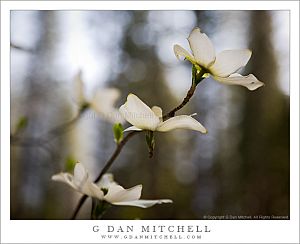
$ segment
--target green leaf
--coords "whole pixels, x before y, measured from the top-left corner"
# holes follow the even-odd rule
[[[149,153],[149,157],[152,158],[155,145],[155,142],[154,135],[153,131],[146,131],[146,140],[148,147]]]
[[[116,123],[115,125],[114,123],[113,130],[114,136],[114,140],[118,145],[123,139],[123,131],[124,131],[123,127],[121,123]]]
[[[26,116],[22,116],[22,118],[21,116],[16,126],[16,130],[15,133],[19,133],[27,127],[28,123],[28,118]]]
[[[71,173],[74,171],[75,166],[78,161],[73,158],[72,156],[68,156],[66,159],[65,164],[65,171]]]

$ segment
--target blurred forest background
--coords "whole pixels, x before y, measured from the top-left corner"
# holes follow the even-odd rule
[[[178,61],[173,52],[173,45],[177,43],[190,50],[186,39],[193,27],[198,26],[212,39],[217,52],[226,49],[249,48],[254,52],[243,74],[254,73],[266,86],[252,92],[240,86],[226,86],[209,79],[204,80],[197,88],[196,94],[191,101],[179,114],[199,113],[196,117],[208,130],[209,134],[203,135],[192,131],[180,130],[157,134],[154,158],[149,159],[144,135],[140,134],[130,140],[110,170],[114,175],[116,181],[126,188],[143,183],[143,199],[170,198],[174,204],[157,205],[146,210],[133,207],[113,207],[104,215],[104,219],[203,219],[203,215],[289,215],[289,173],[289,144],[289,11],[11,11],[11,134],[16,133],[17,124],[26,117],[28,122],[18,134],[21,138],[41,136],[49,130],[74,118],[79,111],[72,96],[72,82],[80,69],[88,93],[92,94],[93,90],[103,87],[115,87],[121,90],[122,95],[116,106],[124,103],[129,92],[136,94],[150,106],[160,105],[165,113],[181,102],[191,83],[191,66],[189,62]],[[51,176],[65,169],[66,162],[72,159],[82,162],[95,178],[115,148],[111,124],[89,110],[68,131],[53,138],[44,138],[47,142],[43,144],[20,143],[11,141],[11,219],[69,219],[81,195],[64,184],[51,181]],[[89,219],[91,202],[87,201],[77,218]]]

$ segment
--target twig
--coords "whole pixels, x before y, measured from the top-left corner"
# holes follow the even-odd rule
[[[85,110],[81,110],[73,119],[50,130],[43,135],[38,137],[28,137],[23,138],[19,137],[16,135],[11,135],[10,140],[11,138],[11,144],[14,145],[26,147],[30,147],[41,146],[41,144],[43,144],[47,143],[52,140],[56,137],[65,132],[74,124],[79,120],[84,111]]]
[[[83,195],[80,199],[77,205],[75,210],[72,215],[71,219],[74,220],[76,217],[81,207],[84,203],[85,201],[88,197],[87,195]]]
[[[110,158],[107,162],[102,170],[98,176],[95,180],[94,182],[98,182],[101,178],[107,171],[115,160],[120,153],[122,149],[131,137],[132,137],[140,132],[141,131],[131,131],[131,132],[127,134],[124,138],[117,146],[114,152]]]
[[[124,138],[117,146],[114,152],[110,158],[106,163],[104,167],[94,182],[98,182],[101,178],[107,171],[120,153],[122,149],[132,136],[136,135],[140,131],[133,131],[128,134]],[[182,103],[165,115],[163,116],[163,120],[165,120],[169,118],[174,117],[176,112],[182,108],[189,102],[195,91],[197,85],[193,82],[192,85],[187,93],[187,94]],[[85,196],[82,196],[77,205],[75,210],[72,215],[71,219],[75,219],[80,209],[84,203],[88,196],[84,195]]]
[[[11,42],[10,45],[11,49],[12,48],[26,52],[33,53],[35,50],[31,48],[23,47],[21,46]]]
[[[48,141],[52,140],[53,139],[59,135],[60,135],[65,132],[69,130],[67,129],[70,129],[71,125],[75,124],[80,118],[83,113],[83,111],[82,111],[78,113],[76,117],[75,117],[71,120],[63,124],[52,129],[45,134],[45,136],[49,135]]]
[[[185,106],[190,100],[194,93],[196,89],[196,84],[195,86],[193,82],[190,88],[187,93],[186,97],[183,100],[181,104],[176,107],[168,113],[163,116],[163,119],[164,121],[170,118],[175,116],[175,113]]]
[[[117,146],[114,152],[107,162],[102,170],[94,181],[95,183],[99,181],[101,178],[107,171],[111,166],[117,157],[120,153],[122,149],[129,140],[132,137],[140,132],[141,131],[133,131],[129,133],[123,138],[123,139]],[[75,211],[74,211],[72,216],[71,219],[75,219],[80,209],[84,203],[88,196],[87,195],[83,195],[85,196],[82,196],[77,205]]]
[[[163,119],[164,121],[170,118],[175,116],[175,113],[185,106],[190,100],[194,94],[195,91],[198,84],[205,78],[203,74],[208,73],[208,70],[204,68],[202,68],[199,70],[197,69],[195,65],[193,65],[192,68],[192,83],[190,88],[188,91],[186,96],[183,100],[181,104],[176,107],[168,113],[163,116]]]

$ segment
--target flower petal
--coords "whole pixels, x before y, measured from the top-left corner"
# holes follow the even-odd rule
[[[74,184],[80,188],[81,187],[88,181],[89,176],[87,171],[83,165],[84,164],[78,163],[75,166],[74,171],[74,175],[73,180]]]
[[[61,172],[61,173],[53,175],[51,179],[55,181],[56,181],[68,184],[68,185],[77,190],[77,187],[74,185],[73,180],[73,175],[69,174],[70,173],[65,173]]]
[[[84,88],[84,84],[82,80],[82,73],[80,70],[76,75],[74,79],[74,85],[73,83],[74,89],[74,97],[77,104],[82,105],[85,101]]]
[[[137,200],[140,198],[142,189],[142,185],[138,185],[129,189],[124,189],[122,186],[118,185],[111,185],[108,189],[108,191],[106,195],[104,197],[105,200],[111,203],[127,201],[132,201]]]
[[[124,202],[116,202],[112,203],[115,205],[130,206],[140,207],[143,208],[147,208],[152,206],[156,204],[168,203],[172,203],[173,201],[169,199],[165,199],[151,200],[145,200],[141,199],[141,200],[130,201]]]
[[[227,77],[235,72],[247,64],[251,56],[252,52],[247,49],[243,49],[245,50],[227,50],[220,52],[222,53],[217,54],[215,63],[209,68],[212,74],[221,77]]]
[[[115,184],[113,185],[118,184],[114,181],[113,174],[109,173],[107,173],[103,175],[98,183],[98,186],[101,188],[107,188],[111,185],[113,184]]]
[[[106,120],[112,123],[123,123],[124,121],[123,117],[121,116],[119,112],[114,106],[117,100],[120,96],[120,92],[118,89],[112,88],[104,88],[96,91],[90,103],[90,105],[92,109]]]
[[[157,106],[154,106],[151,108],[154,113],[157,117],[162,118],[162,109],[161,108]]]
[[[94,95],[93,98],[95,105],[97,104],[99,109],[102,111],[106,111],[112,109],[110,108],[115,106],[114,105],[120,96],[121,95],[119,90],[115,88],[103,88],[97,90]]]
[[[104,195],[100,188],[89,179],[88,173],[84,167],[81,163],[77,163],[74,169],[74,176],[68,173],[60,173],[52,176],[52,180],[62,182],[67,184],[71,187],[77,191],[81,193],[89,196],[98,198],[101,200],[103,200]]]
[[[196,120],[190,116],[186,115],[179,115],[181,116],[176,116],[167,120],[163,122],[158,126],[157,131],[165,132],[168,131],[175,129],[187,129],[199,131],[202,133],[207,133],[207,130]]]
[[[119,110],[123,117],[130,123],[138,128],[142,129],[151,130],[155,130],[160,121],[159,120],[159,119],[151,109],[135,95],[133,94],[129,94],[127,98],[127,100],[125,104],[121,106]]]
[[[98,198],[101,200],[102,200],[104,196],[102,191],[101,191],[99,187],[93,183],[89,181],[88,180],[83,182],[79,185],[77,181],[77,183],[74,183],[74,176],[68,173],[60,173],[52,176],[52,180],[65,183],[67,184],[75,190],[81,193],[89,196]]]
[[[179,45],[177,44],[175,44],[173,48],[175,55],[178,58],[176,59],[180,59],[180,56],[185,58],[186,59],[187,59],[192,62],[196,62],[194,56],[191,54],[185,49]]]
[[[105,199],[104,198],[104,194],[103,192],[96,184],[89,181],[88,181],[81,187],[80,192],[81,192],[86,195],[97,198],[101,200]]]
[[[214,76],[214,79],[222,83],[229,85],[240,85],[245,87],[249,89],[250,90],[254,90],[264,85],[264,83],[260,81],[252,74],[246,75],[248,76],[243,76],[239,74],[235,73],[226,78]]]
[[[212,43],[205,33],[201,33],[200,28],[196,27],[192,31],[188,38],[189,43],[195,59],[199,65],[204,67],[207,68],[215,61],[215,51]]]
[[[142,129],[136,127],[136,126],[133,126],[129,127],[122,132],[133,131],[142,131]]]

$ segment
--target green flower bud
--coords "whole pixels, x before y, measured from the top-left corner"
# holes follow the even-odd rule
[[[77,160],[75,160],[72,156],[68,156],[66,159],[65,164],[65,171],[71,173],[73,173],[75,166],[77,162]]]
[[[124,130],[121,123],[116,123],[115,125],[114,123],[113,130],[114,136],[114,140],[118,145],[123,139],[123,130]]]
[[[19,120],[16,126],[15,134],[19,133],[27,127],[28,123],[28,118],[26,116],[22,116]]]

